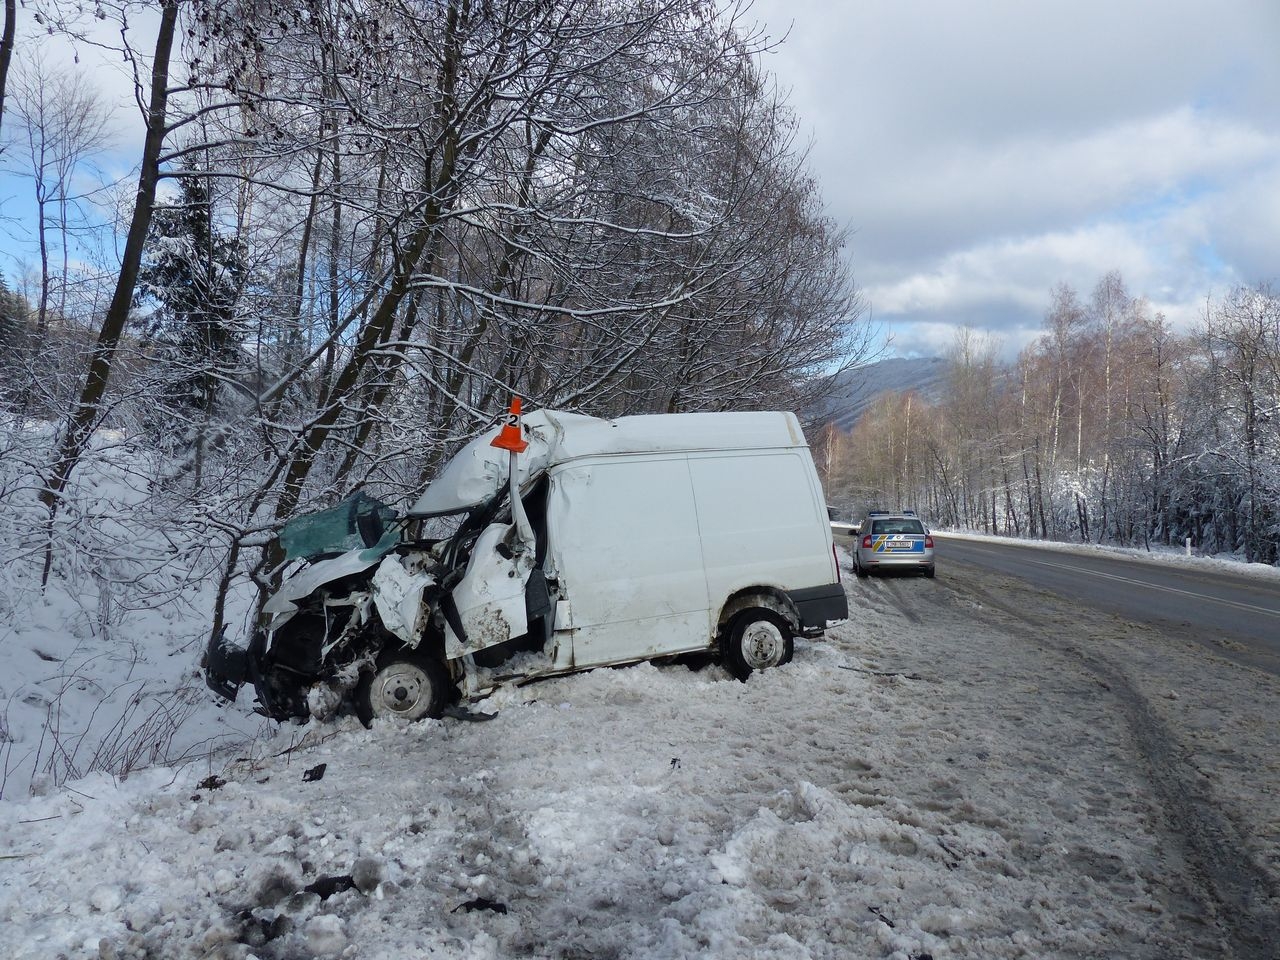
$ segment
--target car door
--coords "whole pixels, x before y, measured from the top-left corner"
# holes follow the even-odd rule
[[[513,540],[511,524],[494,523],[483,531],[473,547],[466,574],[453,591],[451,599],[456,611],[456,622],[462,629],[464,639],[456,636],[453,623],[448,624],[445,637],[447,656],[455,657],[492,647],[524,634],[528,628],[525,598],[526,585],[535,563],[529,552],[517,553],[501,548]]]

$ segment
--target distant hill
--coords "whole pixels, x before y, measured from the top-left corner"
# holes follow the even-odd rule
[[[912,390],[930,402],[940,399],[948,368],[948,361],[941,358],[892,358],[853,368],[839,375],[826,401],[814,410],[814,420],[833,423],[844,431],[850,430],[862,414],[878,396],[888,391],[904,393]]]

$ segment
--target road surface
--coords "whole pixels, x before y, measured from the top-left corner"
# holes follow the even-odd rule
[[[1109,612],[1202,643],[1229,659],[1280,676],[1280,582],[1112,555],[1071,553],[1018,544],[983,541],[941,536],[936,538],[939,577],[953,564],[1015,576],[1040,589],[1089,604],[1093,609]]]
[[[1125,863],[1166,891],[1159,924],[1135,915],[1133,929],[1116,934],[1114,956],[1277,960],[1280,937],[1280,748],[1275,737],[1275,707],[1280,698],[1275,633],[1280,631],[1276,587],[1240,577],[1000,543],[937,537],[937,578],[899,576],[846,579],[853,625],[865,624],[881,654],[872,669],[960,681],[941,702],[938,729],[954,729],[961,699],[974,686],[990,682],[1004,691],[1004,700],[985,703],[992,731],[1008,719],[1027,728],[1026,764],[1042,772],[1050,793],[1078,785],[1100,805],[1084,816],[1100,824],[1119,798],[1142,797],[1145,807],[1130,824],[1112,823],[1117,843],[1143,829],[1152,830],[1145,867],[1133,856]],[[981,648],[982,673],[972,677],[973,656]],[[1037,707],[1055,720],[1031,720]],[[1021,802],[1030,804],[1031,789],[1023,784]]]

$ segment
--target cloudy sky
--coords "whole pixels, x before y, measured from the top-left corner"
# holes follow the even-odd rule
[[[832,217],[851,230],[847,253],[876,318],[892,336],[892,354],[936,355],[950,344],[957,324],[991,332],[1011,355],[1037,333],[1055,283],[1066,282],[1086,299],[1101,276],[1119,269],[1132,294],[1145,296],[1181,328],[1201,315],[1206,300],[1233,286],[1280,279],[1280,6],[1273,0],[1162,0],[981,0],[977,3],[916,0],[756,0],[748,14],[771,36],[786,40],[763,59],[795,109]]]
[[[1119,269],[1132,294],[1145,296],[1181,329],[1195,322],[1207,301],[1237,285],[1280,280],[1280,1],[1267,0],[977,0],[742,0],[750,3],[743,20],[780,42],[762,59],[795,110],[832,218],[850,230],[847,254],[875,318],[892,337],[892,355],[938,355],[951,344],[957,324],[991,332],[1010,357],[1038,332],[1054,285],[1064,281],[1086,298],[1104,273]],[[124,98],[130,88],[122,63],[94,63],[93,83]],[[138,142],[137,109],[121,108],[114,116],[118,145]],[[0,248],[0,268],[17,277],[29,252]],[[12,216],[23,191],[11,185],[0,193]],[[130,149],[119,154],[120,174],[137,158]],[[141,28],[138,42],[148,47],[152,33]],[[0,228],[4,248],[17,246]]]

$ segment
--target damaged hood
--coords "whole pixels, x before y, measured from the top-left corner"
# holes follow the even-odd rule
[[[279,590],[263,604],[262,611],[272,617],[273,624],[278,618],[290,616],[297,611],[296,601],[303,599],[320,587],[327,583],[365,570],[380,562],[390,549],[369,548],[352,550],[338,557],[313,563],[283,582]]]

